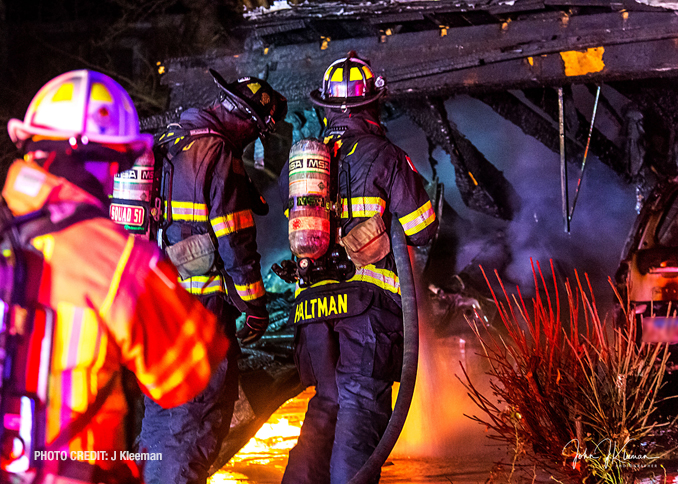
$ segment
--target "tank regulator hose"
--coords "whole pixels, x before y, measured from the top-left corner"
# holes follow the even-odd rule
[[[404,332],[404,348],[400,387],[394,409],[384,434],[370,457],[356,475],[347,484],[367,484],[374,482],[396,443],[405,423],[411,404],[415,386],[418,361],[419,339],[419,327],[415,285],[404,230],[399,221],[394,217],[392,224],[391,239],[400,285]]]

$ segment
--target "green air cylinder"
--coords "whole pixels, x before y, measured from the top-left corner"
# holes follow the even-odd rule
[[[299,258],[317,259],[325,254],[329,247],[331,235],[330,230],[330,155],[329,148],[319,140],[300,140],[291,147],[289,158],[289,242],[292,253]]]

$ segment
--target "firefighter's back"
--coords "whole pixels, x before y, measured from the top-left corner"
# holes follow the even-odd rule
[[[144,247],[107,219],[97,218],[81,222],[57,232],[33,238],[32,244],[42,252],[45,259],[39,302],[56,310],[57,316],[51,374],[51,397],[49,401],[47,417],[47,442],[52,441],[75,416],[84,412],[95,399],[98,392],[112,378],[116,379],[115,388],[93,420],[61,450],[76,451],[98,450],[112,453],[125,450],[124,419],[127,409],[118,371],[121,365],[122,354],[111,332],[115,331],[128,338],[129,327],[111,327],[110,314],[120,312],[119,308],[111,307],[119,288],[122,276],[131,259],[146,260],[146,268],[153,251]],[[144,265],[139,264],[139,280],[143,281]],[[129,301],[131,305],[123,311],[134,311],[135,301]]]

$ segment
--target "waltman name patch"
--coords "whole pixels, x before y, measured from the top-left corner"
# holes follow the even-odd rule
[[[325,292],[312,294],[305,297],[303,295],[297,299],[295,308],[293,312],[290,316],[294,315],[293,324],[338,318],[355,316],[365,311],[369,306],[372,300],[372,293],[368,290],[356,290],[353,288],[346,288],[343,290],[334,290],[330,292]]]
[[[348,293],[328,296],[320,297],[304,301],[298,304],[296,308],[294,323],[307,320],[326,317],[332,315],[344,315],[348,313]],[[317,308],[317,317],[316,314],[316,306]]]

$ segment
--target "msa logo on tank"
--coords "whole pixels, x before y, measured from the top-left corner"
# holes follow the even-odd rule
[[[145,237],[149,235],[149,213],[154,184],[154,159],[152,153],[144,155],[138,159],[132,169],[116,174],[114,181],[114,189],[109,212],[110,219],[123,226],[126,230],[132,234]]]
[[[310,320],[332,316],[348,315],[348,294],[338,294],[334,295],[328,295],[306,300],[296,305],[294,323],[303,322]]]
[[[294,159],[289,161],[289,171],[292,172],[305,169],[311,171],[325,172],[329,175],[330,165],[328,160],[308,158],[303,159]]]
[[[152,166],[150,169],[147,167],[136,166],[129,170],[121,172],[115,175],[115,179],[116,178],[131,180],[153,180],[153,174],[154,172]]]

